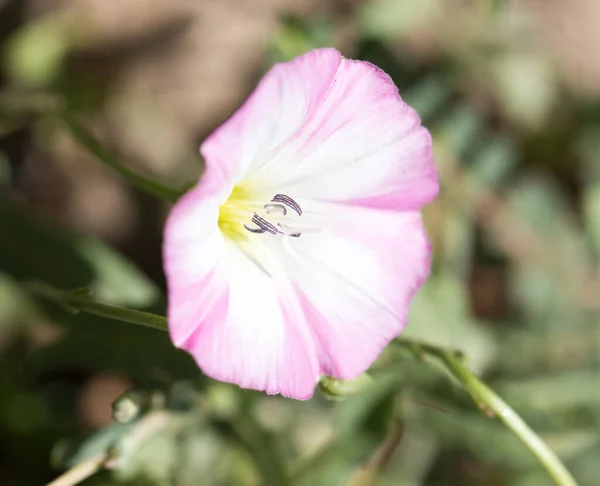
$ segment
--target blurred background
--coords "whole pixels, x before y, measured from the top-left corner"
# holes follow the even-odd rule
[[[132,189],[80,146],[53,114],[65,110],[80,120],[113,152],[138,169],[177,187],[195,180],[202,170],[197,148],[201,140],[238,107],[273,62],[289,59],[316,46],[336,46],[347,57],[371,61],[387,71],[432,132],[443,191],[424,213],[435,251],[433,274],[413,304],[407,336],[465,351],[471,366],[543,436],[584,486],[600,485],[600,4],[595,0],[123,0],[0,0],[0,485],[42,485],[72,465],[111,446],[119,451],[115,472],[101,472],[84,484],[147,485],[314,485],[541,486],[553,483],[528,451],[499,422],[481,414],[441,370],[392,349],[376,364],[374,386],[344,401],[332,401],[317,393],[309,403],[269,397],[202,379],[189,356],[172,348],[165,333],[64,310],[27,292],[33,279],[62,288],[90,286],[99,300],[164,314],[164,281],[161,268],[161,229],[169,205]],[[386,466],[375,481],[363,468],[381,457],[383,443]]]

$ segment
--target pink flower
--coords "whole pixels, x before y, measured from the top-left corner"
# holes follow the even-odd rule
[[[172,342],[192,355],[205,375],[249,388],[301,399],[310,398],[321,375],[350,380],[364,372],[405,325],[411,299],[429,274],[430,248],[418,210],[437,196],[438,184],[429,132],[421,126],[417,113],[402,100],[390,77],[370,63],[344,59],[335,49],[317,49],[286,63],[277,64],[266,75],[244,105],[200,146],[207,167],[197,186],[180,199],[171,212],[164,234],[164,265],[168,286],[168,317]]]

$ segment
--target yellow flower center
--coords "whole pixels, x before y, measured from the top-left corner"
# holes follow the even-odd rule
[[[248,233],[244,227],[244,222],[249,221],[252,217],[253,213],[250,202],[252,201],[251,192],[247,186],[243,184],[238,184],[233,189],[229,197],[225,203],[220,206],[218,224],[221,231],[225,236],[233,240],[243,240],[248,239]]]
[[[237,242],[249,240],[251,234],[270,234],[296,238],[300,236],[303,229],[299,224],[299,219],[302,214],[302,208],[295,200],[284,194],[276,194],[271,197],[259,197],[262,192],[252,188],[247,184],[240,183],[234,187],[229,197],[219,209],[218,225],[223,235],[232,240]]]

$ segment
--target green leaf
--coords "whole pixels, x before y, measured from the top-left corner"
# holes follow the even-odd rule
[[[2,223],[2,230],[0,234],[0,267],[15,278],[22,281],[39,280],[61,288],[90,287],[98,297],[108,303],[140,307],[156,304],[160,294],[154,283],[130,262],[108,246],[94,239],[59,230],[46,223],[37,220],[0,198],[0,219]]]
[[[100,430],[90,436],[83,439],[64,439],[58,442],[53,449],[51,455],[51,463],[56,468],[70,468],[98,454],[106,451],[115,445],[131,431],[133,424],[126,424],[116,423]]]
[[[89,264],[94,275],[92,290],[94,294],[99,300],[111,303],[115,305],[125,305],[137,307],[146,306],[156,302],[160,294],[155,284],[131,262],[109,247],[97,240],[80,236],[73,239],[74,246]]]
[[[5,67],[10,76],[18,82],[34,86],[45,85],[55,80],[62,68],[66,55],[74,44],[72,24],[67,16],[55,15],[43,16],[32,22],[26,23],[24,27],[15,33],[7,42],[5,54]]]

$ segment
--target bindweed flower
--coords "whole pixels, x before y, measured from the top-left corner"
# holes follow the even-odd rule
[[[169,216],[164,235],[164,265],[168,287],[168,319],[172,343],[190,353],[207,376],[249,388],[301,399],[310,398],[321,374],[338,379],[354,379],[363,373],[406,324],[410,301],[429,273],[430,247],[418,210],[437,196],[438,184],[429,132],[421,126],[417,113],[403,101],[390,77],[370,63],[345,59],[335,49],[317,49],[286,63],[275,64],[239,110],[203,142],[201,151],[207,165],[199,183],[179,200]]]

